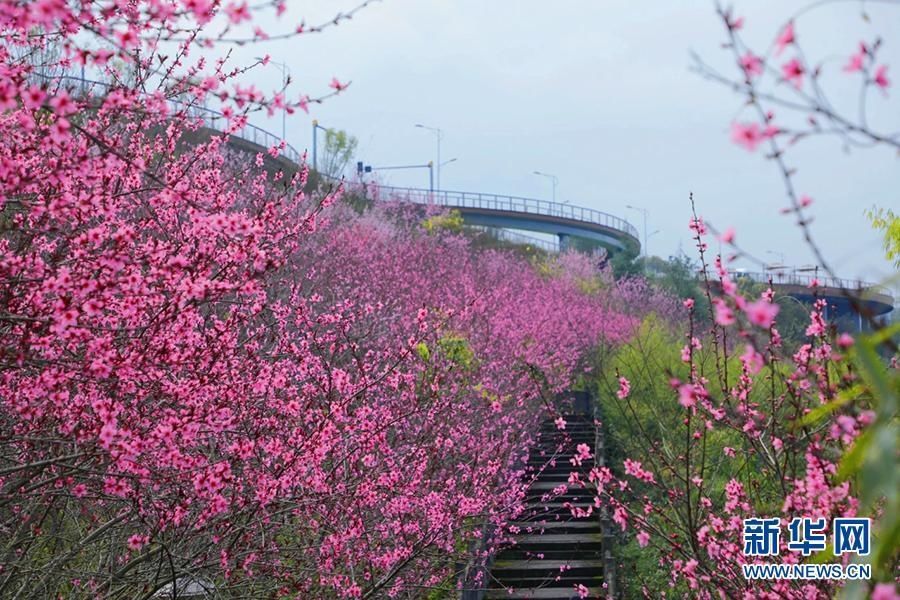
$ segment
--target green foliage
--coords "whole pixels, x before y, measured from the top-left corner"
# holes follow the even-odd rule
[[[661,490],[687,490],[682,474],[689,459],[692,472],[702,474],[703,494],[717,504],[724,498],[726,483],[734,477],[744,484],[760,514],[777,511],[783,502],[783,491],[779,484],[781,478],[774,466],[752,449],[740,431],[730,428],[704,430],[702,440],[692,444],[685,438],[684,413],[670,382],[671,376],[685,382],[689,376],[689,366],[681,360],[681,350],[685,343],[683,333],[674,331],[654,315],[644,320],[631,341],[605,355],[598,356],[596,393],[607,439],[609,466],[618,477],[624,476],[623,462],[626,457],[641,462],[645,468],[653,472],[662,486],[635,487],[635,497],[647,496],[657,508],[665,507],[659,521],[664,532],[688,531],[691,517],[684,511],[684,500],[674,503]],[[668,570],[659,568],[659,561],[670,558],[667,545],[640,548],[634,540],[634,530],[629,530],[620,542],[617,559],[626,566],[623,575],[623,597],[641,597],[641,587],[645,586],[653,597],[690,595],[689,589],[670,589]],[[780,364],[777,382],[764,381],[769,375],[767,368],[754,377],[755,385],[748,402],[761,402],[774,384],[778,394],[784,390],[781,381],[791,368]],[[694,363],[699,372],[714,380],[717,369],[716,356],[711,345],[705,342],[703,348],[694,350]],[[717,366],[730,374],[729,385],[733,385],[740,368],[739,359],[733,356]],[[619,374],[631,383],[631,394],[624,400],[617,397]],[[703,511],[694,487],[690,505],[695,516]],[[726,447],[734,448],[738,458],[727,458],[724,451]],[[788,419],[785,408],[774,417],[781,421]]]
[[[324,147],[318,162],[319,171],[326,176],[335,177],[340,177],[355,154],[358,144],[358,140],[343,130],[327,129],[324,138]]]
[[[781,336],[787,353],[793,353],[799,346],[808,341],[805,333],[810,320],[810,313],[812,306],[801,301],[794,297],[776,292],[774,300],[779,307],[779,311],[775,324]],[[749,278],[738,275],[734,278],[740,294],[749,299],[759,298],[768,288],[768,284],[755,281]]]
[[[445,214],[432,216],[424,221],[422,225],[426,232],[430,234],[443,231],[454,233],[458,233],[462,231],[464,222],[461,213],[458,209],[453,209]]]
[[[781,335],[786,351],[793,352],[806,341],[806,329],[809,324],[811,306],[806,305],[794,297],[776,293],[774,300],[780,308],[775,323],[776,327]]]
[[[541,248],[530,244],[526,244],[500,239],[482,231],[465,228],[463,229],[472,239],[472,247],[476,249],[498,249],[512,252],[532,261],[546,258],[548,253]]]
[[[897,419],[900,408],[900,370],[887,368],[878,354],[879,345],[900,332],[900,322],[871,335],[860,336],[853,350],[853,359],[863,383],[851,389],[857,394],[848,393],[846,398],[839,398],[836,402],[851,401],[869,404],[876,413],[875,422],[856,439],[853,447],[845,453],[839,465],[838,476],[854,481],[863,514],[874,517],[873,548],[870,556],[863,559],[873,565],[873,577],[877,580],[889,580],[894,576],[900,553],[900,470],[897,459],[900,454],[900,424]],[[847,598],[862,598],[866,594],[862,585],[851,585],[844,593]]]
[[[568,240],[568,249],[572,251],[583,252],[581,253],[589,254],[595,251],[606,248],[607,247],[597,241],[576,236],[570,236]]]
[[[579,290],[586,295],[597,295],[606,287],[601,277],[578,277],[575,282]]]
[[[639,244],[630,239],[625,239],[625,249],[613,253],[610,262],[614,277],[619,278],[638,275],[642,273],[642,264],[638,259],[640,252]]]
[[[873,207],[866,214],[875,229],[880,231],[883,236],[883,242],[886,258],[894,263],[895,267],[900,268],[900,217],[890,209],[877,208]]]
[[[531,262],[532,266],[537,274],[542,278],[549,279],[559,276],[562,272],[562,268],[554,256],[543,254],[534,257]]]
[[[692,298],[695,303],[695,315],[702,319],[709,316],[709,302],[699,279],[697,266],[686,256],[670,256],[667,261],[655,256],[647,258],[644,262],[644,270],[647,278],[660,288],[681,299]]]
[[[610,468],[619,476],[623,475],[622,462],[626,458],[642,461],[645,467],[655,470],[650,456],[654,451],[646,445],[652,440],[658,441],[663,448],[673,449],[679,442],[672,437],[684,416],[668,383],[667,372],[683,377],[687,375],[686,366],[680,360],[681,339],[653,315],[644,320],[631,341],[606,356],[599,356],[600,368],[594,368],[599,377],[593,382],[606,437],[607,452]],[[617,562],[622,564],[621,587],[623,598],[642,597],[641,588],[645,587],[652,592],[665,592],[675,597],[687,590],[672,590],[669,586],[668,570],[658,568],[663,554],[652,545],[645,548],[638,547],[632,530],[621,538],[615,550]],[[631,381],[630,402],[617,399],[617,372]],[[648,490],[652,499],[658,500],[655,490]]]
[[[437,341],[437,347],[441,356],[458,366],[464,369],[472,368],[475,364],[475,355],[468,342],[465,338],[455,335],[445,335]]]
[[[358,214],[363,214],[374,206],[374,201],[366,196],[365,191],[350,190],[345,192],[341,198],[344,203],[348,205]]]

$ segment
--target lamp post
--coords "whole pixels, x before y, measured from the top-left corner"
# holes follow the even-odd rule
[[[327,132],[329,129],[320,125],[318,120],[312,120],[312,155],[313,171],[317,171],[317,131],[320,129]]]
[[[280,67],[282,74],[282,82],[283,88],[286,88],[290,71],[288,66],[284,63],[269,59],[268,62]],[[282,109],[282,140],[286,140],[286,111]],[[257,60],[264,61],[264,59],[260,57],[256,57]]]
[[[445,166],[457,161],[458,160],[455,156],[454,158],[441,162],[438,166],[438,173]]]
[[[642,213],[643,219],[643,253],[645,257],[648,257],[649,255],[647,247],[648,240],[647,229],[647,225],[649,210],[645,208],[631,205],[626,205],[627,208]]]
[[[443,133],[440,128],[432,127],[421,124],[415,124],[415,127],[425,129],[430,131],[436,135],[437,151],[436,159],[437,169],[437,189],[441,190],[441,168],[442,164],[441,159],[441,144]]]
[[[778,251],[766,250],[766,254],[768,254],[779,257],[780,262],[776,264],[766,266],[767,270],[778,270],[786,268],[785,263],[785,257],[784,253]]]
[[[556,191],[558,184],[558,177],[552,174],[545,173],[540,171],[533,171],[533,174],[545,177],[550,179],[552,184],[552,198],[553,202],[556,202]]]

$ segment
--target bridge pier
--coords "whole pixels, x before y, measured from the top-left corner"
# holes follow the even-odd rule
[[[559,247],[559,252],[567,252],[570,248],[570,235],[566,233],[558,233]]]

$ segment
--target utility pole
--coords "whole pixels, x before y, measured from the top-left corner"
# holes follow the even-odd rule
[[[268,62],[280,67],[282,74],[282,79],[283,93],[286,92],[287,83],[290,70],[287,64],[269,59]],[[286,140],[286,117],[287,111],[282,108],[282,140]],[[260,57],[255,58],[262,62],[264,59]]]
[[[552,174],[545,173],[540,171],[533,171],[533,174],[545,177],[550,179],[552,184],[552,198],[553,202],[556,202],[556,192],[558,184],[558,177]]]
[[[443,134],[442,130],[440,128],[427,126],[422,124],[415,124],[415,127],[425,129],[430,131],[436,135],[436,142],[437,144],[436,149],[437,153],[436,157],[437,173],[436,181],[437,183],[437,190],[441,190],[441,168],[442,164],[441,159],[441,142]]]
[[[317,167],[317,131],[320,129],[327,132],[329,129],[320,125],[319,124],[318,120],[312,120],[312,156],[313,170],[318,172]]]
[[[643,219],[643,254],[645,258],[649,257],[649,254],[647,246],[648,241],[647,230],[648,215],[649,213],[648,209],[631,205],[626,205],[627,208],[637,211],[642,213]]]

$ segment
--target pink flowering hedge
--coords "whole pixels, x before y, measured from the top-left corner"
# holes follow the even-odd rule
[[[521,496],[516,466],[539,421],[556,410],[550,402],[583,368],[582,358],[595,344],[623,341],[637,321],[617,309],[616,290],[582,285],[591,268],[575,257],[537,269],[523,259],[499,252],[474,252],[465,237],[420,227],[423,216],[403,210],[356,215],[337,203],[341,189],[309,193],[305,170],[279,170],[277,147],[256,156],[234,151],[220,135],[209,139],[183,105],[185,92],[201,100],[215,92],[236,132],[251,110],[285,106],[281,94],[270,100],[238,84],[220,62],[210,71],[186,58],[193,41],[181,43],[181,55],[138,55],[153,31],[176,38],[174,24],[204,24],[215,4],[147,2],[77,9],[61,2],[5,3],[0,14],[5,29],[19,32],[0,46],[0,298],[0,597],[148,597],[173,582],[212,586],[227,596],[370,597],[374,595],[417,597],[425,587],[454,587],[454,567],[472,557],[486,523],[503,523]],[[112,87],[88,97],[66,87],[66,80],[38,76],[36,72],[79,62],[104,72]],[[139,78],[145,68],[175,59],[192,77]],[[125,85],[110,63],[115,56],[137,71],[139,82]],[[94,22],[102,45],[83,48],[77,33]],[[59,55],[44,66],[35,50],[52,42]],[[57,32],[45,38],[28,33],[42,30]]]
[[[21,135],[5,151],[16,149],[16,197],[8,197],[0,269],[3,273],[2,478],[5,590],[37,595],[150,593],[175,577],[200,576],[239,594],[269,590],[350,597],[440,584],[486,521],[500,521],[514,509],[519,486],[512,466],[551,407],[549,402],[582,368],[581,358],[595,343],[624,340],[635,320],[609,308],[614,290],[582,291],[575,257],[539,272],[524,260],[499,252],[474,253],[463,236],[435,234],[376,212],[360,218],[339,206],[320,212],[335,196],[316,200],[299,191],[303,176],[287,187],[259,168],[238,172],[217,139],[142,175],[108,154],[92,154],[90,141],[73,133],[65,147],[31,141]],[[171,126],[164,134],[129,131],[130,161],[147,161],[179,140]],[[84,127],[130,127],[99,116],[84,120]],[[8,122],[37,112],[23,107],[4,115]]]

